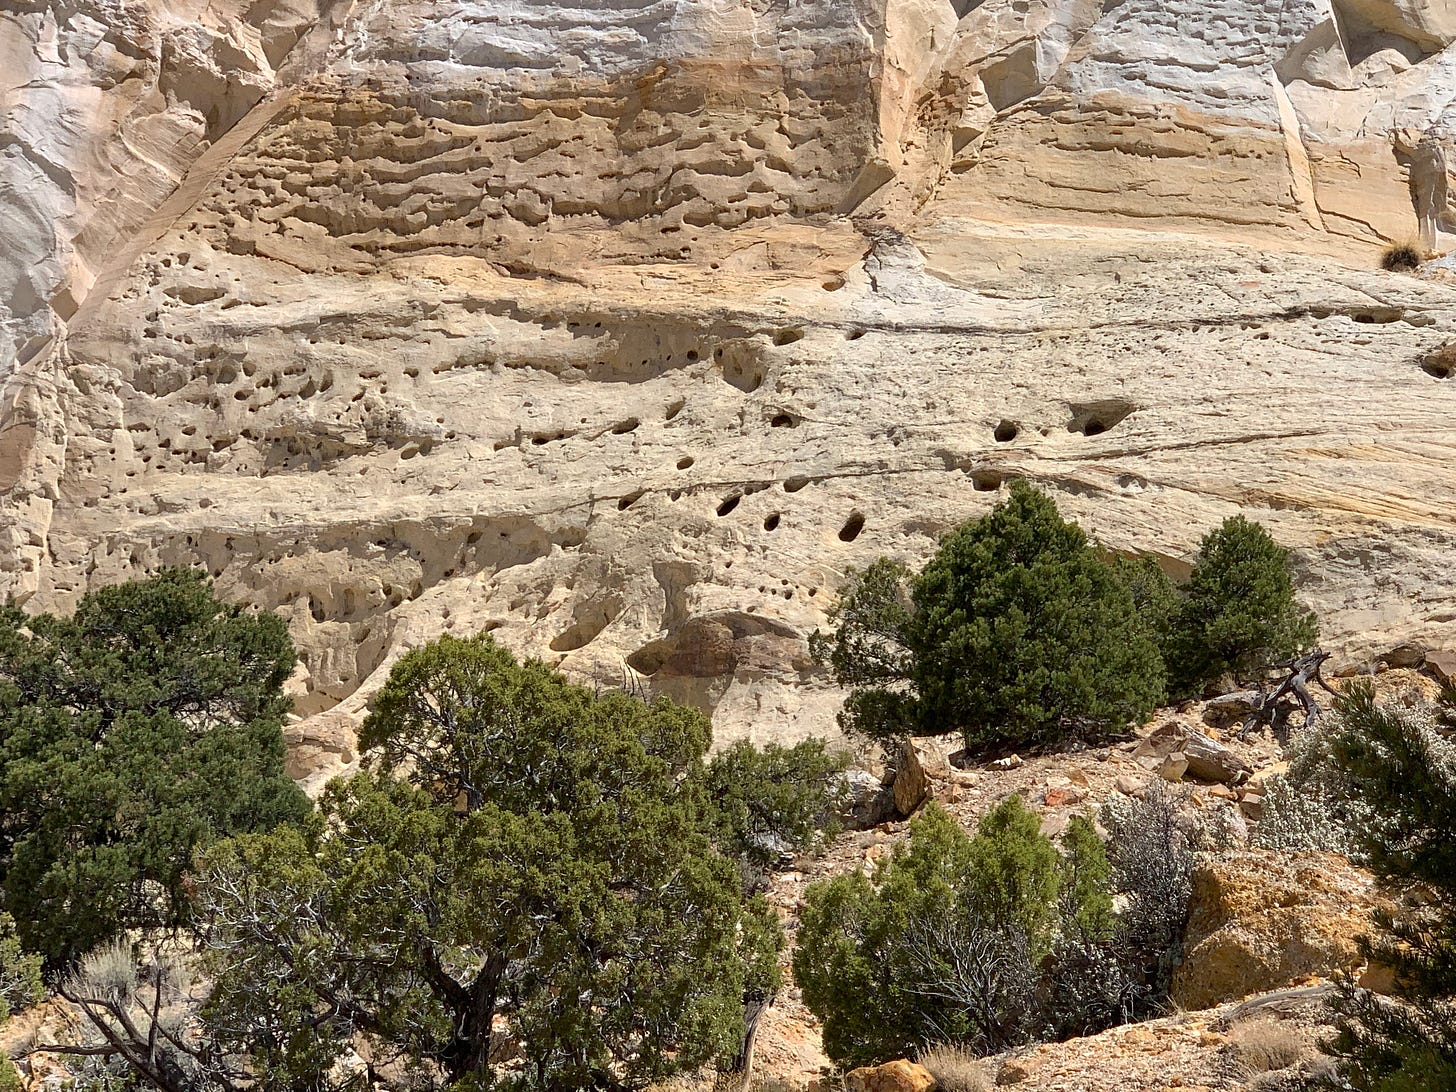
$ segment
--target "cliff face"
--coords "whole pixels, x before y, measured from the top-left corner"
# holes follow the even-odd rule
[[[0,10],[0,490],[0,585],[40,608],[66,607],[84,588],[166,563],[205,563],[225,593],[286,614],[303,654],[294,749],[298,773],[326,772],[351,759],[351,726],[397,650],[441,632],[494,628],[507,643],[607,685],[638,684],[712,709],[722,738],[830,731],[836,698],[804,647],[848,568],[885,552],[919,560],[954,522],[986,509],[1010,476],[1032,476],[1111,547],[1158,551],[1175,570],[1212,523],[1243,509],[1297,550],[1309,601],[1323,612],[1332,647],[1361,656],[1406,638],[1442,643],[1456,613],[1448,386],[1419,363],[1456,332],[1456,293],[1441,284],[1371,272],[1381,241],[1417,234],[1407,167],[1420,133],[1445,126],[1456,82],[1456,4],[1390,0],[767,0],[442,3],[419,0],[19,3]]]

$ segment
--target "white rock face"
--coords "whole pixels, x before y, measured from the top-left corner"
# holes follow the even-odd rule
[[[596,682],[671,694],[713,712],[720,738],[787,738],[831,731],[839,696],[805,650],[849,569],[885,552],[918,562],[956,521],[987,510],[1011,476],[1031,476],[1110,547],[1155,552],[1176,572],[1211,525],[1244,510],[1296,550],[1306,593],[1342,656],[1364,657],[1405,639],[1448,644],[1456,587],[1444,561],[1452,539],[1448,385],[1420,361],[1456,335],[1456,295],[1444,284],[1373,272],[1381,241],[1416,234],[1402,147],[1445,119],[1456,89],[1451,5],[1384,2],[775,0],[459,3],[120,5],[99,1],[67,13],[39,1],[0,11],[0,320],[1,585],[37,608],[65,608],[88,587],[166,564],[205,564],[225,593],[288,616],[301,651],[294,770],[315,779],[352,761],[352,728],[398,651],[441,633],[492,629],[508,644]]]

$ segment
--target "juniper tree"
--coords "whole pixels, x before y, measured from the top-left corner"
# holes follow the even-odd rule
[[[1344,1058],[1341,1086],[1363,1092],[1401,1092],[1456,1087],[1456,840],[1456,744],[1438,732],[1430,711],[1377,705],[1371,685],[1353,684],[1336,704],[1334,725],[1327,743],[1341,776],[1325,782],[1333,795],[1360,802],[1356,856],[1397,899],[1396,909],[1376,912],[1374,933],[1359,940],[1362,955],[1393,970],[1394,998],[1381,997],[1346,981],[1334,1002],[1341,1021],[1334,1049]]]
[[[26,615],[13,605],[0,608],[0,900],[15,919],[22,942],[56,968],[127,929],[178,926],[190,913],[184,878],[195,853],[220,837],[300,819],[310,810],[306,799],[285,775],[282,718],[291,703],[282,690],[296,658],[281,618],[218,601],[203,575],[171,568],[146,579],[99,589],[82,597],[72,617]]]
[[[1165,651],[1174,691],[1188,694],[1227,673],[1242,677],[1272,662],[1289,658],[1314,644],[1319,630],[1313,616],[1301,610],[1296,602],[1289,551],[1277,544],[1263,527],[1240,516],[1234,516],[1204,537]]]
[[[537,661],[521,662],[483,636],[466,641],[445,637],[400,658],[362,727],[366,769],[325,791],[318,826],[234,839],[210,851],[200,883],[216,987],[204,1014],[208,1033],[226,1052],[249,1056],[263,1087],[317,1087],[359,1036],[423,1081],[464,1089],[500,1085],[542,1089],[641,1086],[740,1052],[746,1017],[775,988],[778,920],[761,898],[744,899],[734,847],[752,846],[752,831],[773,829],[776,812],[750,800],[757,769],[714,780],[703,773],[710,726],[701,714],[663,700],[650,705],[620,693],[593,695]],[[790,842],[807,838],[803,801],[778,798]],[[730,786],[737,806],[726,820],[715,812],[715,792]],[[515,1065],[501,1063],[503,1031],[521,1052]]]

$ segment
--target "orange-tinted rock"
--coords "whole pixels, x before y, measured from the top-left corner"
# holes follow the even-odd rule
[[[853,1070],[845,1075],[844,1086],[847,1092],[932,1092],[936,1087],[936,1080],[923,1066],[905,1059],[900,1059],[877,1066]]]
[[[1284,987],[1310,977],[1326,977],[1358,970],[1362,962],[1354,943],[1356,936],[1369,931],[1372,910],[1379,904],[1371,877],[1339,856],[1325,853],[1285,854],[1249,848],[1200,864],[1194,871],[1190,920],[1185,937],[1184,961],[1175,974],[1171,999],[1183,1009],[1201,1009],[1259,992]]]

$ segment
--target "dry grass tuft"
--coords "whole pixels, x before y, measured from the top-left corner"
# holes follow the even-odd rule
[[[1307,1035],[1299,1030],[1275,1020],[1259,1017],[1236,1024],[1228,1032],[1235,1062],[1244,1073],[1251,1075],[1287,1069],[1314,1055],[1315,1051]]]
[[[937,1081],[937,1092],[989,1092],[992,1085],[982,1062],[975,1053],[965,1047],[952,1044],[940,1044],[928,1048],[920,1054],[918,1061]]]
[[[1388,271],[1396,271],[1407,272],[1418,269],[1424,260],[1424,256],[1416,245],[1408,243],[1396,243],[1386,248],[1382,255],[1381,264],[1382,268]]]

